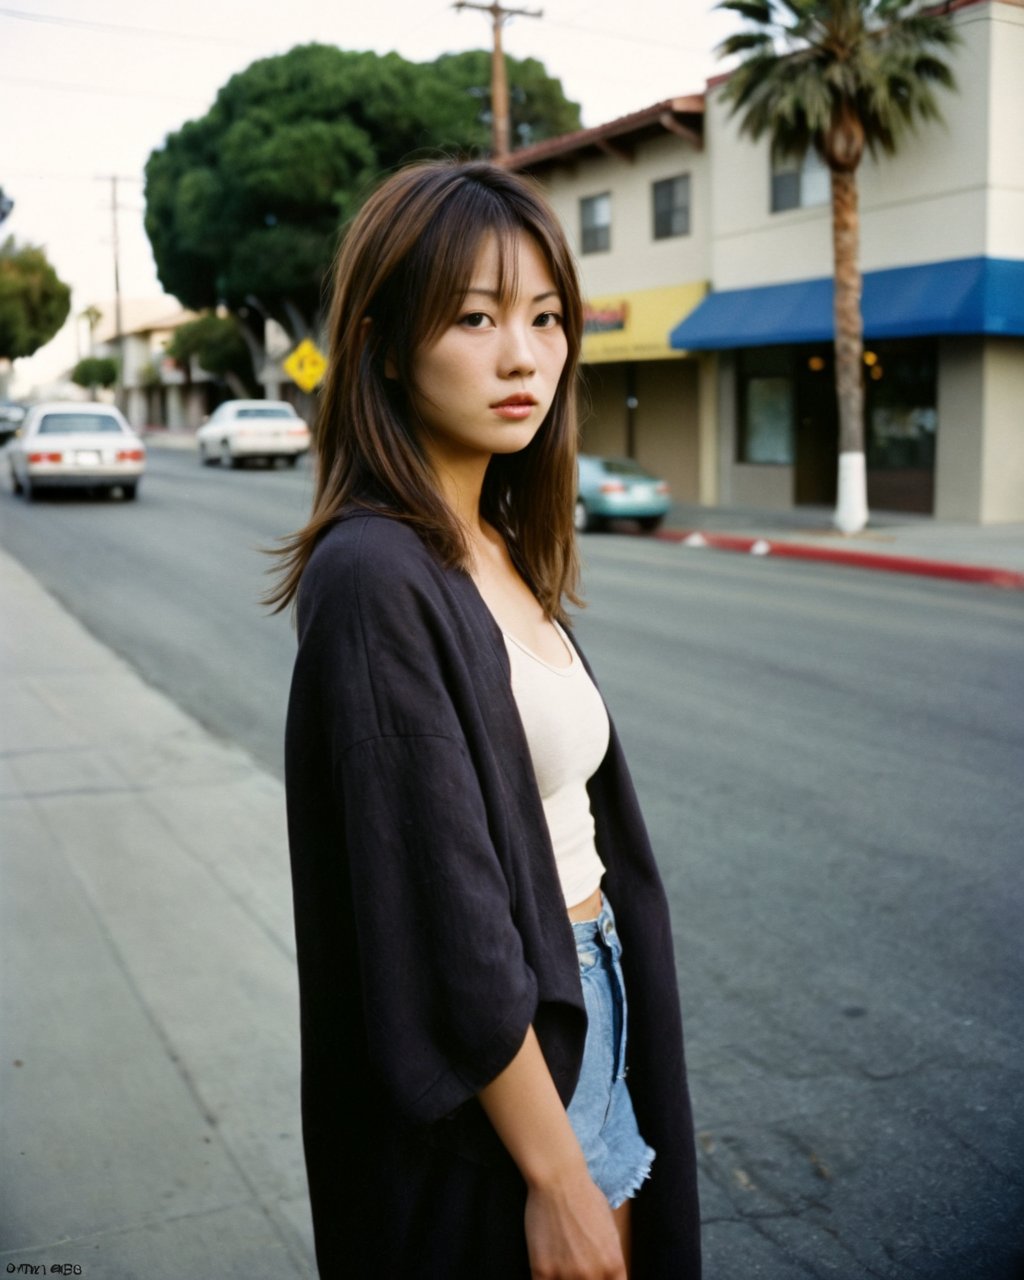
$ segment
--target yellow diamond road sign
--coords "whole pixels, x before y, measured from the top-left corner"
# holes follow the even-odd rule
[[[284,370],[303,391],[310,392],[320,382],[326,369],[326,360],[315,344],[307,338],[301,342],[283,363]]]

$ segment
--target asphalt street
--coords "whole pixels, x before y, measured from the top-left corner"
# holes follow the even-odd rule
[[[1024,896],[1020,867],[1024,757],[1023,596],[979,587],[810,564],[702,554],[648,539],[595,535],[584,539],[586,608],[577,626],[625,741],[672,899],[698,1127],[708,1280],[878,1276],[960,1280],[1018,1280],[1024,1272],[1024,1114],[1022,1107]],[[267,618],[258,605],[267,562],[261,550],[302,521],[309,502],[309,471],[202,469],[192,454],[154,450],[138,504],[58,497],[27,505],[0,494],[0,541],[94,635],[209,730],[279,778],[283,714],[294,641],[286,618]]]

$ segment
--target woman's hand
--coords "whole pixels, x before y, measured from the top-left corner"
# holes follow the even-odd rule
[[[523,1176],[528,1190],[525,1227],[533,1280],[626,1280],[627,1274],[617,1228],[608,1202],[591,1178],[585,1160],[545,1061],[532,1026],[513,1060],[479,1095],[482,1106]]]
[[[626,1280],[627,1274],[619,1237],[607,1200],[583,1168],[583,1175],[571,1179],[566,1185],[531,1187],[528,1194],[525,1218],[525,1227],[532,1280]]]

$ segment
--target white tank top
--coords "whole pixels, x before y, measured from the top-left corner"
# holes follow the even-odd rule
[[[503,633],[511,665],[511,686],[523,725],[549,829],[566,906],[571,907],[585,900],[598,888],[605,869],[595,847],[595,830],[586,785],[605,757],[609,740],[609,723],[604,703],[569,639],[557,628],[572,659],[568,666],[555,667],[531,652],[512,636]]]

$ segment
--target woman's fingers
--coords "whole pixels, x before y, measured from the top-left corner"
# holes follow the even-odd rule
[[[581,1177],[568,1186],[551,1189],[532,1189],[528,1195],[525,1226],[533,1280],[626,1280],[627,1274],[619,1236],[607,1201],[589,1177]]]

